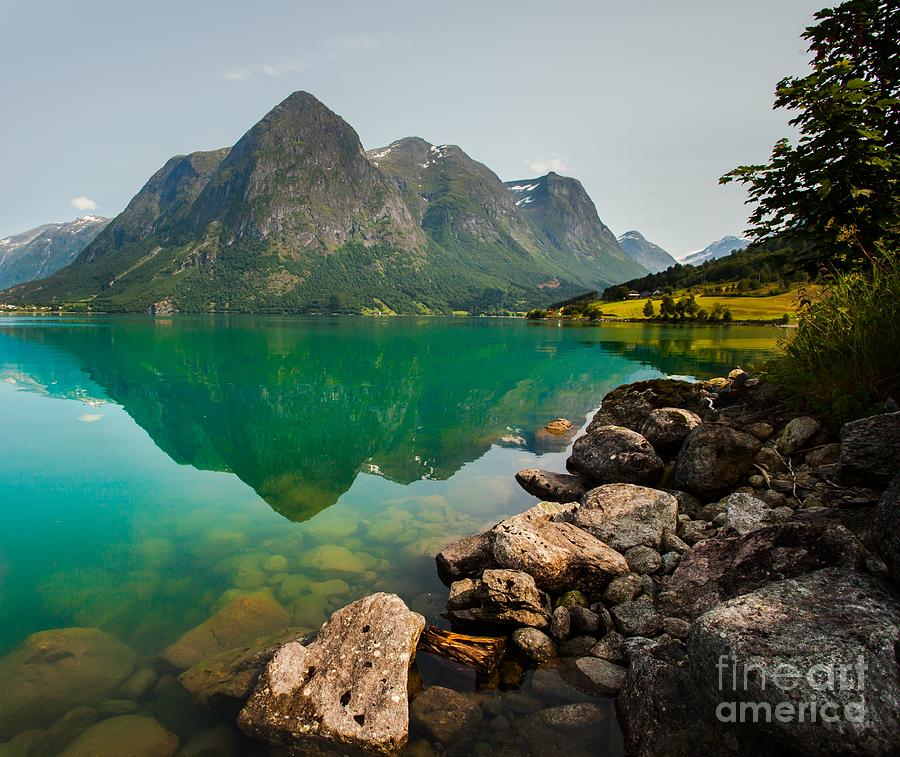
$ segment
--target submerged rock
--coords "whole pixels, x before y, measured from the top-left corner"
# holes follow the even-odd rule
[[[300,641],[309,635],[308,629],[297,628],[260,638],[253,644],[233,649],[204,659],[183,672],[178,679],[182,686],[204,705],[243,702],[250,694],[262,670],[279,648],[289,641]]]
[[[153,718],[141,715],[124,715],[104,720],[86,730],[61,753],[60,757],[120,757],[124,755],[139,755],[143,757],[172,757],[178,749],[179,741],[177,736],[164,728]]]
[[[280,648],[267,666],[249,700],[239,714],[238,725],[249,735],[271,742],[310,751],[396,755],[405,748],[408,737],[407,683],[409,670],[425,621],[421,615],[410,612],[401,599],[393,594],[377,593],[352,603],[333,614],[308,647],[293,641]]]
[[[741,727],[756,732],[769,749],[807,755],[885,755],[894,753],[900,741],[900,680],[897,673],[896,649],[900,639],[900,603],[870,577],[846,569],[830,568],[772,584],[725,602],[697,619],[689,635],[690,669],[710,709],[731,701],[761,703],[763,723],[756,725],[747,718]],[[794,713],[789,717],[764,716],[778,711]],[[819,716],[811,719],[810,708],[815,707]],[[800,707],[806,709],[806,717],[799,717]],[[720,667],[725,660],[725,676]]]
[[[436,740],[446,745],[451,743],[464,734],[481,720],[482,713],[478,703],[466,695],[441,686],[431,686],[414,699],[410,709],[415,720]]]
[[[678,454],[674,475],[674,483],[679,488],[703,497],[715,496],[735,486],[750,468],[760,448],[760,443],[756,438],[725,426],[704,424],[691,431]]]
[[[591,487],[590,482],[582,476],[574,474],[563,474],[532,468],[519,471],[515,477],[517,481],[525,491],[545,501],[550,501],[562,503],[578,502]]]
[[[133,672],[137,656],[131,648],[99,629],[74,627],[43,631],[30,635],[15,649],[0,660],[0,739],[6,739],[16,733],[30,728],[47,726],[69,711],[81,705],[96,705],[112,697],[118,688]]]
[[[540,663],[555,657],[557,653],[556,646],[551,638],[537,628],[519,628],[512,635],[512,640],[516,645],[527,657],[536,662]]]
[[[161,658],[174,667],[182,670],[191,667],[204,659],[251,643],[261,636],[286,629],[292,623],[289,614],[273,597],[263,592],[234,599],[210,618],[187,632],[162,652]]]
[[[567,466],[598,484],[605,484],[622,482],[649,486],[657,483],[663,472],[663,462],[649,442],[637,432],[620,426],[607,425],[594,427],[589,433],[575,441]]]
[[[662,491],[626,483],[613,483],[592,489],[585,495],[581,506],[558,516],[586,531],[618,551],[624,552],[638,545],[660,547],[665,530],[674,532],[677,526],[678,505],[675,497]]]
[[[665,614],[694,618],[723,601],[754,590],[770,582],[797,576],[831,566],[853,567],[861,561],[862,549],[857,538],[845,528],[831,524],[793,522],[757,530],[742,536],[705,540],[684,556],[659,597],[660,608]]]

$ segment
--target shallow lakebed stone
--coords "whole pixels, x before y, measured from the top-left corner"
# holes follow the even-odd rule
[[[238,725],[249,735],[278,744],[301,747],[309,752],[334,750],[338,753],[358,751],[371,754],[396,755],[405,748],[408,738],[407,675],[426,619],[412,611],[394,594],[377,593],[352,603],[334,613],[308,647],[293,641],[281,647],[266,667],[253,693],[239,714]]]
[[[59,757],[121,757],[121,755],[139,755],[143,757],[172,757],[178,749],[179,738],[150,717],[142,715],[123,715],[103,720],[89,728],[66,747]]]
[[[46,726],[79,705],[96,705],[112,697],[118,688],[133,673],[137,655],[131,648],[99,629],[71,627],[43,631],[30,635],[16,648],[0,660],[0,740],[5,740],[14,734],[29,728]]]
[[[184,634],[161,654],[162,660],[181,670],[191,667],[206,658],[254,642],[259,636],[284,630],[291,625],[291,619],[286,610],[270,595],[261,592],[236,598],[207,620]]]

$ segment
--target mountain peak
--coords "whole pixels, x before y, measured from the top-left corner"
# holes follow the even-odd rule
[[[619,246],[628,257],[644,266],[652,273],[657,273],[677,263],[676,259],[660,246],[647,240],[638,230],[629,230],[618,237]]]
[[[749,245],[751,240],[733,235],[727,235],[716,241],[697,251],[689,253],[680,259],[685,264],[696,265],[700,265],[707,261],[716,259],[727,256],[733,252],[744,249]]]

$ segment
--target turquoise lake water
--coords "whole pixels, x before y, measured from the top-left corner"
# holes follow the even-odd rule
[[[539,429],[558,416],[582,425],[605,392],[622,383],[664,375],[709,377],[772,355],[779,332],[775,327],[684,327],[636,324],[577,325],[494,319],[413,319],[201,317],[147,318],[3,317],[0,328],[0,656],[41,629],[75,626],[99,627],[152,661],[162,649],[238,595],[263,591],[277,598],[297,626],[315,628],[336,608],[375,590],[392,591],[434,621],[447,597],[434,569],[433,555],[448,542],[485,528],[535,502],[513,481],[514,472],[527,466],[564,470],[565,447]],[[150,702],[140,704],[184,740],[219,717],[193,708],[164,716]],[[617,753],[618,743],[613,722],[599,752]],[[284,557],[289,568],[275,575],[264,566],[271,556]]]

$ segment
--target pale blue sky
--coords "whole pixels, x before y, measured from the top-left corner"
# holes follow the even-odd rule
[[[775,139],[788,134],[786,113],[771,111],[774,85],[783,75],[805,71],[807,56],[799,36],[823,1],[741,0],[560,0],[458,0],[452,3],[413,1],[159,0],[141,4],[111,0],[0,0],[0,105],[0,237],[50,221],[66,220],[88,212],[111,216],[121,211],[150,175],[172,155],[233,144],[261,116],[295,89],[309,90],[354,126],[367,149],[413,134],[435,143],[455,143],[507,180],[529,177],[551,168],[583,180],[603,220],[618,234],[635,227],[677,256],[745,228],[747,212],[741,188],[717,186],[717,177],[738,163],[764,161]],[[72,198],[90,198],[96,210],[75,210]]]

